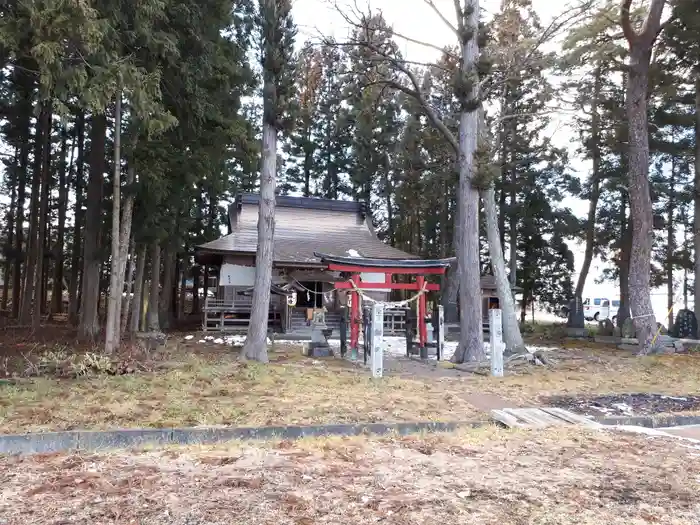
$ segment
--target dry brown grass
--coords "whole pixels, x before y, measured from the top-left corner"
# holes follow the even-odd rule
[[[700,390],[700,355],[676,355],[641,357],[613,349],[590,349],[586,350],[569,350],[565,353],[559,353],[558,362],[554,368],[537,367],[528,369],[525,373],[510,375],[499,381],[489,378],[477,378],[475,388],[487,392],[496,393],[507,399],[524,404],[535,404],[540,396],[574,394],[649,392],[669,394],[697,394]]]
[[[435,373],[421,375],[421,364],[414,365],[415,377],[386,377],[378,381],[371,379],[367,372],[338,359],[312,360],[301,356],[299,347],[278,347],[270,365],[240,364],[230,350],[194,348],[175,350],[160,371],[134,375],[89,377],[76,380],[37,379],[14,385],[0,385],[0,432],[5,433],[55,429],[216,425],[255,426],[263,425],[390,421],[464,421],[488,417],[466,401],[467,395],[484,392],[499,395],[513,406],[537,406],[539,397],[557,394],[652,392],[681,395],[699,393],[700,357],[692,355],[639,358],[617,350],[594,348],[560,351],[556,368],[530,367],[500,379],[467,374],[456,376],[446,369],[444,378]]]
[[[55,429],[216,425],[249,426],[363,421],[466,420],[476,417],[476,410],[459,396],[458,386],[410,379],[390,378],[376,381],[350,364],[335,359],[315,360],[300,358],[298,349],[273,355],[278,361],[268,365],[240,364],[232,353],[211,354],[205,358],[195,354],[180,355],[164,370],[142,374],[90,377],[76,380],[38,379],[0,387],[0,432],[6,433]]]
[[[513,432],[491,429],[451,434],[379,438],[333,438],[259,444],[233,443],[215,447],[189,447],[137,453],[44,456],[0,459],[0,521],[8,525],[78,523],[161,525],[286,524],[305,525],[350,523],[358,525],[381,523],[400,525],[446,523],[562,525],[629,525],[648,524],[682,525],[697,523],[700,459],[679,441],[628,434],[585,431],[571,427],[535,432]]]

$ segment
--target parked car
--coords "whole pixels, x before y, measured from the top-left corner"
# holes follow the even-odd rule
[[[588,321],[601,321],[605,319],[610,319],[615,324],[620,304],[620,299],[610,300],[606,298],[591,298],[589,297],[584,299],[583,303],[584,311],[584,318]],[[570,309],[569,304],[561,306],[555,313],[562,318],[568,318]]]
[[[603,297],[598,297],[590,298],[590,297],[583,300],[584,318],[588,321],[601,321],[605,319],[611,319],[614,324],[617,319],[617,315],[620,305],[620,299],[615,299],[611,300]]]

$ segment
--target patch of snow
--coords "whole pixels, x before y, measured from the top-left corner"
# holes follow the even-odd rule
[[[206,340],[202,339],[197,342],[200,344],[202,344],[207,342]]]
[[[207,341],[213,341],[215,338],[212,336],[206,336],[203,338]]]
[[[613,403],[612,406],[622,412],[626,415],[630,416],[634,415],[634,413],[632,407],[631,407],[625,403]]]
[[[223,344],[224,342],[225,341],[221,338],[218,338],[212,341],[216,344]]]
[[[700,440],[698,439],[672,434],[664,431],[665,430],[629,425],[616,425],[607,427],[607,428],[634,433],[643,434],[649,436],[650,438],[657,437],[661,437],[672,438],[690,442],[700,446]],[[690,448],[700,448],[699,446],[689,447]]]
[[[191,340],[195,337],[192,335],[188,335],[183,339],[187,340]]]
[[[347,252],[350,257],[361,257],[361,256],[358,251],[354,249],[351,249],[347,250]]]

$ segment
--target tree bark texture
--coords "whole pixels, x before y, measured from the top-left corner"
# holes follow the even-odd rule
[[[26,195],[26,185],[29,173],[30,133],[33,103],[33,87],[34,81],[29,72],[32,62],[28,57],[20,60],[21,67],[13,69],[13,81],[18,85],[19,99],[18,107],[19,121],[18,127],[21,138],[20,148],[17,199],[15,218],[15,236],[14,241],[15,255],[12,286],[12,318],[19,318],[21,305],[23,276],[22,267],[26,259],[25,255],[28,250],[28,243],[24,244],[24,225],[25,219],[24,210]]]
[[[62,130],[59,170],[58,215],[57,236],[56,244],[54,250],[54,265],[51,314],[63,312],[63,299],[64,251],[65,225],[67,212],[68,192],[67,171],[69,175],[69,169],[66,165],[67,141],[67,131],[64,126]],[[71,144],[71,152],[70,169],[72,169],[74,140]]]
[[[667,224],[667,239],[665,268],[666,272],[667,288],[667,300],[668,326],[670,330],[673,323],[674,315],[674,283],[673,276],[676,245],[675,238],[675,223],[674,219],[676,204],[675,191],[676,157],[672,156],[671,168],[669,176],[667,214],[668,219]]]
[[[13,249],[14,237],[14,225],[17,209],[17,175],[9,177],[9,183],[11,186],[10,204],[6,218],[7,222],[5,254],[2,277],[3,277],[2,298],[0,301],[0,310],[4,311],[7,310],[9,297],[12,266],[11,265],[12,258],[10,255]],[[17,152],[15,152],[15,164],[17,159]],[[19,255],[15,253],[15,258]]]
[[[69,298],[69,321],[73,326],[77,326],[79,321],[78,315],[79,309],[79,285],[81,270],[81,260],[82,244],[81,233],[83,218],[83,200],[84,158],[84,142],[85,114],[81,111],[76,123],[77,147],[77,158],[74,187],[75,199],[73,233],[73,243],[71,255],[71,264]]]
[[[695,273],[694,282],[694,310],[696,318],[700,320],[700,71],[698,71],[695,83],[695,165],[694,192],[694,222],[693,226],[694,232],[694,269]]]
[[[159,313],[159,300],[161,257],[161,249],[159,241],[153,241],[151,249],[151,274],[149,296],[146,320],[147,330],[153,332],[160,332]]]
[[[173,286],[175,271],[175,252],[172,246],[167,246],[162,252],[161,258],[163,270],[163,279],[159,304],[160,325],[163,330],[171,329],[172,323],[172,310]]]
[[[49,202],[51,181],[50,164],[51,142],[51,106],[49,102],[44,102],[39,118],[42,130],[41,138],[43,143],[41,149],[41,193],[39,211],[39,223],[36,248],[36,262],[34,286],[34,307],[32,315],[32,326],[34,330],[40,329],[42,310],[46,305],[45,296],[47,286],[46,286],[44,258],[46,246]]]
[[[601,141],[600,118],[599,106],[602,87],[602,75],[601,68],[597,67],[594,73],[594,91],[591,103],[591,149],[592,171],[590,179],[590,185],[589,206],[586,224],[584,257],[581,270],[578,278],[574,294],[577,298],[582,299],[583,292],[592,261],[595,241],[597,208],[600,195],[600,174],[601,156],[600,151]]]
[[[631,313],[635,326],[641,354],[648,354],[651,350],[653,337],[656,330],[656,324],[650,297],[650,271],[653,234],[653,212],[649,184],[649,148],[647,99],[648,95],[649,72],[652,49],[660,27],[660,20],[665,0],[652,0],[647,17],[642,29],[642,33],[637,33],[630,20],[630,10],[631,0],[623,0],[621,24],[630,49],[628,61],[628,81],[626,91],[626,112],[629,126],[628,179],[632,228],[632,244],[629,271],[629,293]]]
[[[473,178],[476,168],[476,154],[478,142],[479,114],[476,107],[468,109],[466,104],[478,101],[478,82],[473,82],[466,99],[462,101],[463,107],[460,117],[459,132],[459,211],[460,241],[457,247],[459,279],[460,327],[460,342],[452,360],[458,363],[483,360],[485,356],[483,341],[482,299],[480,284],[479,232],[479,191],[473,184]],[[476,70],[479,54],[479,50],[477,37],[479,17],[479,0],[466,0],[460,23],[465,32],[474,32],[473,36],[462,41],[462,75],[473,74]]]
[[[123,279],[119,278],[121,272],[123,277],[120,243],[121,197],[121,118],[122,96],[121,89],[118,89],[116,97],[115,108],[114,141],[114,159],[112,205],[111,257],[110,279],[105,336],[105,353],[110,354],[118,348],[120,340],[119,330],[120,326],[120,307],[122,299],[123,285],[119,287]]]
[[[627,214],[627,201],[624,195],[620,197],[622,202],[621,211],[621,215],[620,219],[622,226],[620,245],[620,261],[619,270],[620,292],[620,304],[617,315],[617,326],[622,327],[624,321],[630,317],[629,282],[629,271],[632,241],[632,232],[631,217],[628,221]]]
[[[268,362],[267,345],[267,334],[268,326],[274,242],[276,169],[277,151],[277,131],[269,122],[263,122],[261,179],[258,227],[258,241],[255,261],[256,265],[252,309],[246,340],[241,354],[242,358],[264,362]]]
[[[82,339],[95,340],[100,331],[99,320],[100,280],[101,264],[100,249],[102,221],[102,205],[105,167],[105,150],[106,128],[107,124],[105,115],[96,114],[92,118],[92,125],[90,133],[90,169],[87,190],[84,234],[83,239],[84,246],[83,253],[82,296],[80,311],[79,335]]]
[[[494,185],[482,192],[482,197],[490,257],[499,298],[500,307],[502,311],[503,337],[506,347],[506,353],[511,354],[526,350],[518,322],[513,294],[508,279],[500,234],[498,228],[498,215]]]
[[[125,279],[126,289],[126,294],[122,302],[120,326],[120,333],[122,337],[126,334],[130,308],[132,303],[131,295],[133,290],[133,282],[136,264],[136,246],[132,236],[128,250],[129,256],[129,260]],[[122,228],[124,225],[122,222]]]
[[[134,292],[132,300],[131,317],[129,327],[130,334],[134,334],[140,330],[144,299],[144,285],[147,248],[145,244],[139,248],[136,264],[136,270],[134,286]]]
[[[40,115],[36,122],[34,141],[34,155],[29,217],[29,233],[27,241],[26,263],[22,291],[22,297],[19,318],[19,324],[28,325],[32,323],[32,306],[35,299],[35,283],[37,259],[38,253],[43,240],[39,240],[38,231],[40,219],[40,200],[42,165],[42,150],[44,129],[42,125],[44,121],[43,116],[46,106],[42,102]]]

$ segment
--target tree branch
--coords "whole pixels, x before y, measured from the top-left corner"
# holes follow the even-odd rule
[[[436,50],[444,54],[454,58],[459,58],[458,56],[451,52],[445,47],[441,47],[437,45],[422,41],[405,35],[397,32],[392,28],[391,31],[392,35],[405,40],[412,43]]]
[[[622,27],[623,33],[629,44],[631,46],[635,45],[639,36],[633,27],[631,21],[630,11],[632,0],[622,0],[620,20],[620,23]]]
[[[455,12],[457,19],[458,25],[457,23],[458,32],[457,36],[459,41],[461,42],[461,36],[464,32],[465,27],[464,20],[464,13],[460,4],[460,0],[453,0]]]
[[[641,31],[640,37],[647,45],[651,45],[661,31],[661,18],[666,0],[652,0],[650,8]]]
[[[442,21],[446,25],[459,37],[459,33],[457,28],[445,17],[435,4],[433,0],[423,0],[437,15]]]

